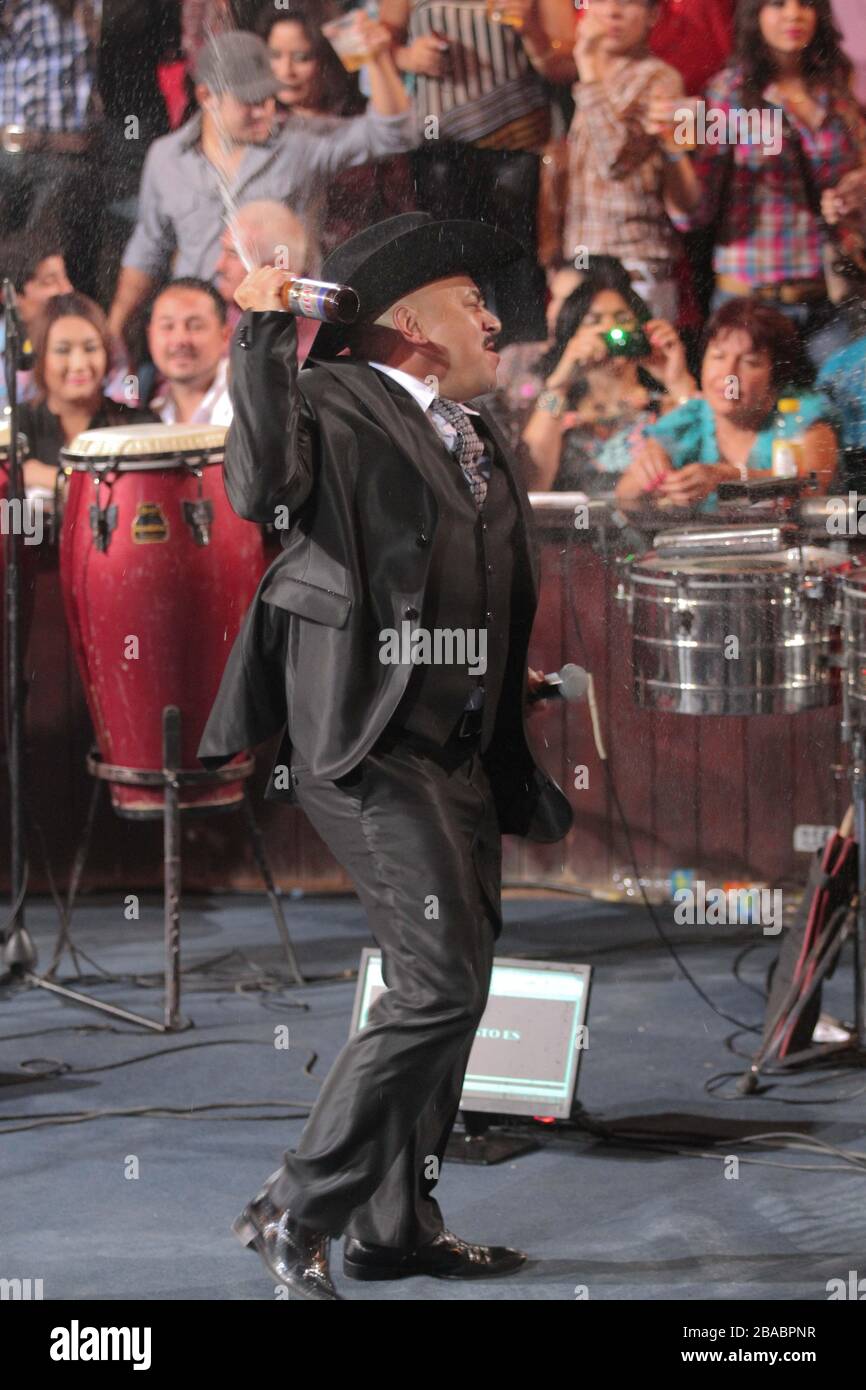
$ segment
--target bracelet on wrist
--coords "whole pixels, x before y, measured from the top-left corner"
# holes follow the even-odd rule
[[[744,484],[748,482],[748,467],[746,463],[742,461],[737,462],[729,460],[723,461],[722,466],[734,469],[740,482]]]
[[[688,157],[688,151],[684,149],[671,150],[667,145],[662,145],[662,153],[666,163],[675,164],[680,162]]]
[[[565,392],[558,388],[548,388],[541,391],[535,401],[535,409],[548,413],[555,419],[561,418],[566,406],[566,397]]]

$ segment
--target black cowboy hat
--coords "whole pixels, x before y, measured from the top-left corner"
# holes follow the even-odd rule
[[[429,213],[418,211],[398,215],[364,229],[332,252],[323,264],[321,275],[323,281],[350,286],[358,295],[361,304],[357,322],[374,319],[404,295],[438,279],[462,272],[479,278],[526,255],[525,250],[514,237],[489,225],[469,220],[434,220]],[[323,323],[317,332],[310,356],[329,360],[347,346],[346,325]]]

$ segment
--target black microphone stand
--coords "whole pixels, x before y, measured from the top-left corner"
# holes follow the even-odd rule
[[[27,863],[25,843],[23,789],[24,757],[23,723],[24,699],[21,607],[22,603],[20,551],[22,527],[17,525],[16,518],[23,516],[24,498],[18,431],[17,373],[22,349],[20,326],[17,313],[14,286],[8,278],[3,283],[6,328],[5,349],[5,373],[10,411],[10,434],[8,464],[8,516],[13,519],[4,539],[6,557],[4,627],[5,706],[9,792],[11,913],[3,945],[4,979],[32,970],[36,963],[36,950],[25,926],[25,902]]]

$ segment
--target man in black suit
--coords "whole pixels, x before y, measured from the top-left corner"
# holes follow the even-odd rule
[[[298,802],[355,884],[382,955],[386,990],[328,1073],[298,1146],[234,1225],[237,1236],[258,1251],[270,1272],[303,1298],[336,1299],[328,1268],[329,1237],[345,1233],[344,1272],[351,1278],[379,1280],[414,1274],[468,1278],[510,1273],[526,1259],[520,1251],[468,1243],[447,1231],[432,1192],[457,1110],[468,1056],[487,1000],[495,941],[501,930],[501,833],[556,842],[572,824],[569,802],[531,757],[524,729],[528,643],[538,595],[530,507],[514,459],[481,398],[495,387],[499,322],[486,307],[475,279],[521,256],[519,244],[486,226],[407,213],[365,230],[331,254],[323,278],[354,287],[362,306],[355,326],[322,325],[313,350],[317,363],[297,372],[295,320],[281,309],[279,293],[288,273],[268,266],[252,272],[236,291],[243,314],[232,347],[231,390],[234,411],[225,464],[227,493],[239,515],[280,527],[284,550],[261,583],[231,655],[198,754],[210,767],[281,729],[285,730],[266,796]]]

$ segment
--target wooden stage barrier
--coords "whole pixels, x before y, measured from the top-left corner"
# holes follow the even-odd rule
[[[612,776],[627,819],[641,873],[652,879],[678,868],[697,869],[715,881],[744,880],[773,883],[803,879],[809,858],[793,848],[794,827],[836,823],[848,800],[847,783],[834,779],[833,767],[840,762],[840,709],[816,710],[792,716],[696,717],[652,713],[638,709],[632,700],[630,633],[625,605],[616,601],[617,565],[599,540],[541,517],[542,588],[529,663],[550,673],[570,660],[593,672]],[[28,806],[41,830],[57,883],[65,888],[92,787],[83,764],[93,737],[64,622],[56,548],[44,547],[36,582],[35,609],[25,668],[28,677],[27,744]],[[571,797],[576,823],[566,842],[548,847],[509,839],[505,848],[504,879],[613,890],[616,868],[628,865],[629,855],[605,774],[593,743],[587,706],[552,702],[529,717],[529,729],[542,762]],[[264,803],[260,795],[274,748],[260,749],[253,801],[277,881],[283,889],[332,890],[350,886],[299,810]],[[119,893],[162,888],[162,823],[132,823],[115,817],[103,792],[83,888]],[[185,819],[183,830],[183,884],[189,891],[256,890],[260,884],[239,813]],[[48,888],[38,834],[30,836],[30,890],[43,893]],[[0,831],[3,891],[8,892],[8,813],[4,793]],[[575,769],[583,767],[585,786],[575,788]]]

